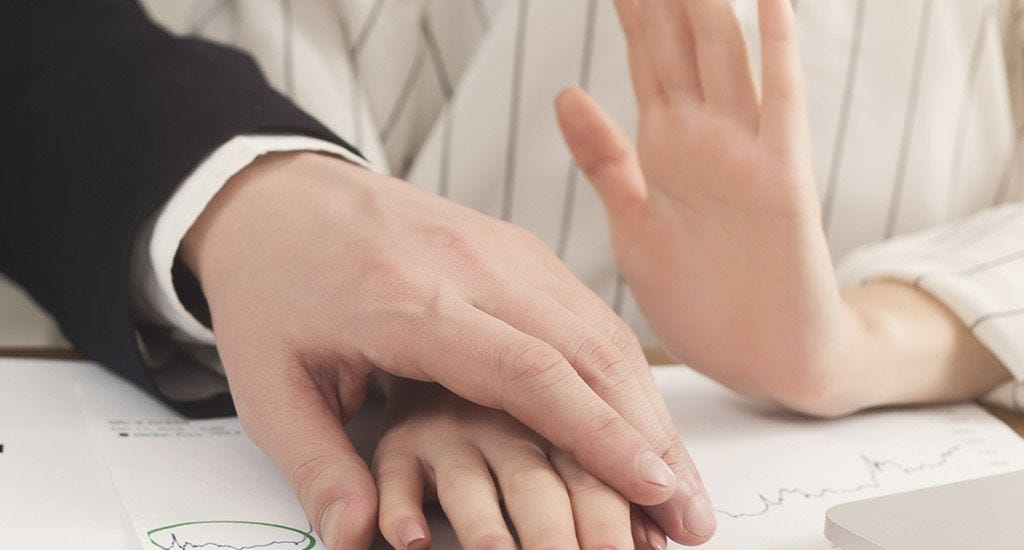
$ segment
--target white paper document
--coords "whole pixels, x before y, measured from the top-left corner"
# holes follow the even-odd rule
[[[93,434],[101,450],[142,549],[195,550],[214,548],[221,550],[305,550],[322,547],[287,483],[276,467],[245,435],[237,419],[186,420],[150,397],[119,381],[109,381],[105,384],[81,384],[77,388],[83,408],[91,420]]]
[[[199,550],[213,548],[220,550],[304,550],[323,547],[285,480],[273,463],[245,436],[237,419],[186,420],[146,395],[118,382],[101,385],[81,384],[78,389],[83,407],[92,420],[93,432],[105,458],[138,541],[147,550]],[[349,433],[359,442],[368,460],[377,434],[377,423],[382,411],[381,404],[370,400],[360,418],[349,425]],[[455,536],[438,510],[430,514],[435,549],[458,548]],[[374,548],[389,548],[381,541]]]
[[[18,503],[0,511],[0,540],[75,541],[77,549],[130,547],[175,550],[321,547],[285,480],[270,461],[244,436],[236,419],[187,421],[121,380],[90,364],[0,360],[0,484],[10,503]],[[705,480],[718,513],[719,531],[706,549],[823,549],[832,547],[822,534],[825,509],[840,502],[1024,468],[1024,440],[973,404],[871,412],[836,421],[809,420],[759,402],[741,398],[685,368],[655,368],[655,377],[685,441]],[[372,403],[348,428],[365,453],[370,453],[381,406]],[[435,549],[457,548],[456,540],[435,507],[430,515]],[[64,495],[56,509],[51,501]]]
[[[112,550],[137,549],[138,545],[127,534],[127,525],[118,496],[101,455],[91,439],[88,424],[79,406],[73,386],[78,379],[103,382],[115,379],[108,372],[90,363],[0,359],[0,519],[0,549],[97,549]]]
[[[840,420],[815,420],[794,415],[772,405],[741,398],[692,371],[669,367],[655,369],[655,378],[683,438],[709,490],[717,512],[718,532],[704,548],[715,549],[815,550],[833,547],[823,534],[826,510],[834,504],[954,481],[1024,469],[1024,439],[976,405],[970,404],[866,412]]]

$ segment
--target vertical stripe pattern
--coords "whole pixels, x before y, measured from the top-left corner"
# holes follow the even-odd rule
[[[627,286],[615,268],[610,246],[597,246],[606,229],[600,202],[585,188],[560,139],[551,102],[557,89],[574,82],[593,93],[625,129],[636,128],[636,112],[626,70],[625,47],[611,4],[603,0],[316,0],[267,2],[200,1],[182,25],[200,34],[221,37],[226,24],[239,26],[230,40],[254,56],[272,83],[379,161],[378,167],[496,217],[517,222],[540,236],[619,312],[632,310]],[[990,68],[1008,66],[1002,46],[1024,50],[1018,21],[1022,0],[997,0],[985,5],[969,0],[908,0],[901,13],[920,22],[913,37],[883,13],[897,5],[879,0],[839,0],[791,3],[798,14],[814,148],[821,148],[822,220],[837,259],[849,255],[839,268],[856,284],[885,275],[915,282],[941,298],[951,285],[964,285],[977,300],[965,305],[950,299],[949,304],[993,348],[1010,349],[998,336],[1023,322],[1024,265],[1013,253],[1024,249],[1024,212],[1010,205],[974,213],[959,223],[946,224],[967,211],[968,198],[1001,203],[1012,196],[1018,181],[1024,116],[1006,110],[1024,77],[1007,79]],[[862,181],[854,167],[879,164],[871,142],[891,143],[893,164],[876,180]],[[756,35],[757,0],[732,1],[746,33]],[[910,70],[899,82],[882,80],[887,62]],[[306,15],[313,7],[338,16],[331,26]],[[311,45],[334,44],[324,33],[342,34],[337,51],[318,51]],[[878,212],[861,224],[848,223],[852,212]],[[998,168],[979,164],[980,158],[995,158]],[[1004,149],[1007,155],[977,153]],[[867,246],[883,234],[887,241]],[[870,116],[877,111],[900,116]]]

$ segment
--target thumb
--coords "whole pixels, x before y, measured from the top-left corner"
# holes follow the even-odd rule
[[[591,96],[577,87],[569,87],[561,92],[556,100],[557,117],[564,138],[577,164],[590,181],[600,196],[613,224],[635,207],[643,204],[646,197],[645,185],[635,151],[627,136]]]
[[[238,413],[248,435],[280,468],[291,484],[304,511],[328,550],[369,548],[376,531],[377,492],[367,465],[356,451],[338,418],[314,383],[294,382],[295,376],[288,380],[281,380],[272,391],[257,392],[256,399],[246,399],[244,395],[235,395]]]

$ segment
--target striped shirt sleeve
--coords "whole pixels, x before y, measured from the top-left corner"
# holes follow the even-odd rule
[[[969,329],[1009,370],[1015,380],[988,397],[1024,413],[1024,315],[1024,204],[1010,203],[987,209],[956,223],[909,234],[853,250],[838,263],[837,276],[842,287],[847,288],[883,279],[903,281],[933,295],[953,311]]]

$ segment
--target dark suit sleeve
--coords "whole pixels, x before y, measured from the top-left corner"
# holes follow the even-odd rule
[[[236,135],[257,133],[300,134],[327,140],[355,150],[269,87],[252,60],[240,52],[198,40],[174,37],[151,22],[135,2],[115,0],[7,0],[0,9],[4,16],[3,109],[3,178],[0,182],[0,268],[23,287],[57,319],[66,337],[83,353],[151,392],[156,390],[141,361],[129,301],[129,261],[136,232],[203,158]],[[193,416],[230,412],[230,399],[224,396],[205,401],[174,404]]]

